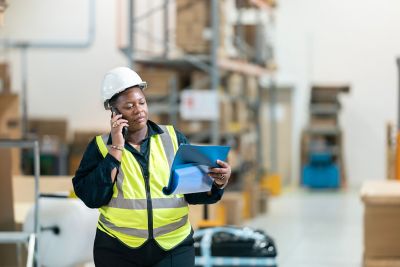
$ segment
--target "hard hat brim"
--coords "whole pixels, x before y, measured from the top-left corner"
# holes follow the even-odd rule
[[[122,90],[116,94],[115,95],[119,94],[128,89],[129,88],[135,87],[139,87],[142,91],[146,89],[147,87],[147,82],[143,81],[143,82],[137,85],[135,85],[131,87],[126,88]],[[111,106],[110,108],[109,101],[111,99],[106,99],[108,100],[105,100],[103,104],[104,104],[104,108],[107,110],[110,110]]]

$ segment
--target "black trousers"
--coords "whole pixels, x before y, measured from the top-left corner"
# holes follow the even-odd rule
[[[139,248],[134,249],[127,246],[118,240],[97,229],[94,245],[94,261],[96,267],[194,267],[194,261],[195,255],[194,251],[192,234],[187,237],[179,246],[169,251],[165,251],[157,245],[154,239],[149,240]]]

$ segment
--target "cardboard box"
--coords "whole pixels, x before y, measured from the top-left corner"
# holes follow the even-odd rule
[[[230,96],[237,96],[235,97],[242,95],[244,91],[244,80],[243,76],[237,73],[232,73],[234,74],[229,75],[227,79],[227,91],[228,91]],[[247,99],[247,95],[245,95],[246,100]]]
[[[248,76],[250,77],[246,77],[245,95],[247,100],[252,101],[256,101],[260,97],[258,90],[258,78]]]
[[[34,134],[41,140],[47,136],[49,136],[54,139],[58,139],[59,142],[63,143],[67,143],[68,131],[68,124],[66,119],[56,119],[38,118],[34,118],[28,120],[28,126],[29,132]]]
[[[233,102],[233,106],[234,122],[238,123],[239,126],[240,124],[240,130],[244,130],[248,128],[249,114],[247,105],[245,101],[243,100],[239,100],[239,99]]]
[[[150,112],[149,116],[149,120],[150,120],[159,125],[163,125],[170,124],[169,116],[166,114],[151,114]]]
[[[269,197],[270,193],[266,190],[264,190],[260,189],[259,202],[259,212],[260,214],[264,214],[268,212],[269,202]]]
[[[256,217],[260,212],[260,188],[258,183],[256,179],[256,175],[255,172],[253,176],[252,174],[253,184],[246,189],[250,197],[250,213],[251,217]]]
[[[241,157],[237,148],[236,147],[232,147],[228,154],[228,156],[227,160],[230,165],[232,169],[232,170],[236,170],[240,168],[241,162]]]
[[[0,138],[15,139],[21,139],[21,121],[19,109],[19,99],[18,95],[14,94],[0,94]],[[12,148],[12,161],[10,166],[12,166],[12,174],[21,174],[21,148]]]
[[[3,93],[11,93],[11,81],[9,67],[8,63],[6,63],[2,62],[1,64],[0,62],[0,92]]]
[[[218,223],[222,225],[238,225],[238,226],[243,224],[243,208],[244,210],[243,196],[241,192],[225,192],[221,200],[215,204],[207,205],[208,209],[208,220]],[[204,220],[204,205],[190,205],[189,219],[194,229],[198,229],[198,223]]]
[[[211,126],[210,122],[206,121],[191,121],[180,119],[179,118],[177,127],[182,133],[187,134],[193,134],[205,131],[207,131]]]
[[[242,192],[229,192],[225,191],[221,200],[220,201],[221,204],[224,205],[225,209],[226,224],[229,225],[234,225],[239,226],[243,224],[243,211],[244,207],[243,198]]]
[[[220,98],[220,131],[223,132],[230,132],[231,128],[231,125],[234,119],[233,118],[233,110],[232,103],[229,99],[229,98],[223,95]]]
[[[387,259],[370,259],[366,258],[365,260],[364,258],[363,266],[366,267],[400,267],[400,258],[396,259],[397,258]]]
[[[198,71],[192,71],[190,75],[191,88],[196,89],[210,89],[211,87],[210,75],[204,72]]]
[[[167,96],[170,92],[171,86],[172,88],[172,83],[173,79],[176,79],[177,90],[180,88],[180,83],[179,78],[176,71],[168,69],[159,68],[151,67],[145,67],[141,66],[143,67],[139,67],[138,72],[142,79],[147,82],[148,88],[144,92],[146,96]]]
[[[211,22],[210,15],[211,17],[210,1],[206,0],[176,0],[176,45],[186,53],[195,54],[208,54],[210,49],[211,31]],[[223,5],[224,1],[219,1],[219,23],[220,47],[224,47],[224,32],[225,18],[223,12]]]
[[[235,25],[234,28],[234,32],[236,36],[240,37],[240,34],[242,34],[243,41],[251,48],[255,49],[256,48],[257,34],[257,25],[253,24],[242,24],[240,25]]]
[[[370,181],[364,182],[361,191],[361,197],[365,205],[364,218],[364,256],[369,259],[380,258],[400,258],[400,181],[393,181],[383,180],[381,181]]]
[[[11,163],[11,151],[8,149],[0,149],[0,184],[1,182],[0,191],[0,231],[15,231],[16,227],[14,219],[13,199],[12,180],[12,172],[10,167]],[[13,244],[1,244],[0,249],[0,266],[16,266],[17,262],[16,259],[16,246]]]
[[[350,90],[350,86],[345,85],[341,86],[329,85],[313,85],[311,89],[311,103],[337,103],[339,102],[338,98],[338,94],[341,93],[348,93]]]
[[[94,138],[99,135],[106,134],[100,131],[75,131],[73,134],[73,143],[82,144],[89,144],[92,140]]]
[[[190,205],[189,208],[189,220],[193,228],[196,229],[198,228],[198,224],[204,219],[204,205]],[[211,220],[219,220],[218,211],[221,207],[222,206],[218,203],[215,204],[207,205],[208,209],[208,219]]]
[[[0,148],[0,180],[1,184],[0,189],[0,203],[1,201],[0,210],[0,231],[7,231],[14,230],[14,221],[13,204],[12,177],[12,173],[10,168],[11,162],[11,153],[10,149]]]
[[[251,2],[250,0],[236,0],[235,3],[237,8],[249,8],[254,7]]]
[[[322,117],[312,117],[310,120],[310,126],[321,127],[334,127],[338,126],[338,120],[336,116],[331,116],[333,117],[320,118]]]
[[[83,156],[83,153],[79,154],[73,154],[69,155],[68,160],[68,174],[71,175],[75,175],[75,174],[78,169]]]
[[[248,131],[250,132],[242,133],[239,137],[239,153],[241,156],[243,160],[251,162],[257,162],[257,136],[255,131]]]
[[[74,175],[79,166],[80,162],[87,147],[90,142],[98,135],[100,135],[105,134],[99,131],[76,131],[73,135],[73,142],[69,145],[68,166],[68,174],[70,175]]]
[[[12,185],[13,197],[14,203],[19,203],[23,202],[28,203],[33,203],[35,195],[34,194],[34,176],[16,175],[12,177]],[[69,193],[73,189],[72,182],[72,176],[40,176],[40,193]]]

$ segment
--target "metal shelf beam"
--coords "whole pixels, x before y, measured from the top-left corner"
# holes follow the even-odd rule
[[[198,69],[204,71],[208,71],[210,62],[210,57],[203,55],[196,58],[196,63],[193,59],[192,61],[193,57],[173,58],[172,59],[158,58],[149,59],[137,58],[135,60],[136,63],[148,66],[159,67],[167,68],[167,67],[179,69]],[[271,71],[266,68],[262,67],[258,65],[241,60],[237,60],[219,57],[217,60],[218,61],[217,65],[220,70],[230,71],[248,75],[251,76],[259,76],[270,75]],[[200,68],[199,64],[203,64]]]

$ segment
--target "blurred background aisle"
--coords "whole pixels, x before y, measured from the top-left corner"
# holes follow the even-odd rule
[[[249,226],[263,229],[275,237],[279,249],[278,258],[279,266],[287,267],[291,266],[310,267],[327,266],[325,267],[338,266],[348,267],[355,266],[361,266],[363,248],[362,244],[363,238],[362,226],[363,212],[362,203],[359,198],[358,188],[351,188],[337,192],[316,192],[300,189],[293,189],[285,191],[280,198],[271,199],[269,212],[245,223]]]

